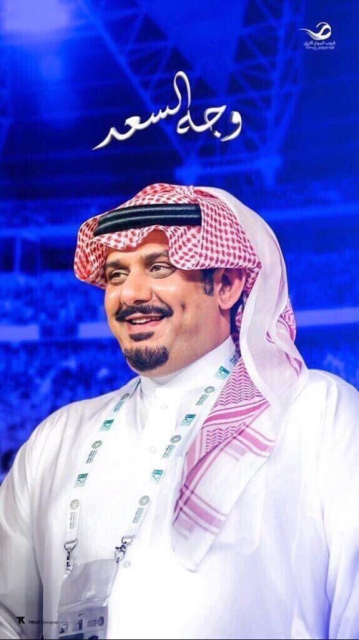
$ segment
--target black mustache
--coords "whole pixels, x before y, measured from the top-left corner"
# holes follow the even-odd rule
[[[171,317],[174,313],[171,307],[166,304],[166,308],[154,305],[144,304],[145,305],[131,306],[121,309],[116,313],[115,317],[118,322],[123,322],[130,316],[134,314],[153,315],[160,315],[164,317]]]

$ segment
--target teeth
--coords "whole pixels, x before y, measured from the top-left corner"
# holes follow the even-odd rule
[[[158,317],[153,318],[140,319],[132,320],[128,321],[132,324],[144,324],[154,320],[159,320],[162,318]]]

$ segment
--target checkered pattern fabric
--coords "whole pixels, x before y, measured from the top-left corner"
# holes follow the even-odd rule
[[[172,226],[154,225],[147,227],[114,233],[105,234],[96,238],[93,235],[101,216],[95,216],[84,223],[80,228],[75,258],[75,274],[81,280],[105,288],[104,266],[109,248],[120,250],[137,247],[150,232],[156,229],[164,231],[169,241],[169,258],[176,267],[186,270],[216,267],[242,267],[248,270],[246,292],[249,292],[260,267],[260,263],[249,241],[235,216],[227,206],[217,198],[199,189],[159,183],[147,187],[138,193],[135,197],[121,205],[118,209],[126,207],[155,204],[199,204],[201,208],[202,226]]]

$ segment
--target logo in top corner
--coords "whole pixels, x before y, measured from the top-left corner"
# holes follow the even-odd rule
[[[318,41],[323,41],[329,39],[332,33],[332,31],[331,27],[328,23],[324,22],[321,22],[316,25],[316,28],[321,27],[321,28],[317,33],[309,29],[302,28],[301,31],[305,31],[313,40]]]
[[[317,50],[327,50],[325,49],[334,50],[336,42],[332,40],[330,42],[329,40],[332,34],[332,27],[326,22],[319,22],[316,26],[317,31],[305,28],[301,28],[300,31],[304,31],[312,39],[304,42],[304,46],[306,49]]]

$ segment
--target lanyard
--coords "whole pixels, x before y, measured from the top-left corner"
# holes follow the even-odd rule
[[[180,420],[179,425],[171,435],[164,449],[155,460],[153,469],[148,480],[136,502],[132,519],[124,535],[121,539],[121,545],[115,548],[115,557],[117,562],[123,560],[127,548],[137,536],[150,506],[154,499],[168,467],[185,441],[200,417],[203,406],[211,395],[221,387],[230,374],[238,359],[237,354],[234,352],[224,363],[220,365],[202,388],[200,393]],[[112,409],[91,440],[85,460],[78,473],[72,490],[66,522],[66,531],[64,547],[67,553],[65,571],[69,574],[73,566],[71,556],[78,542],[78,533],[82,498],[89,474],[95,461],[119,418],[120,413],[127,400],[134,395],[141,381],[136,379],[127,391]]]

